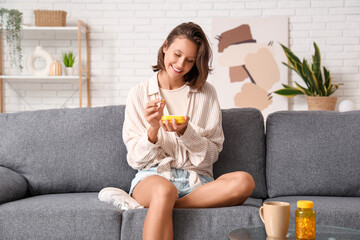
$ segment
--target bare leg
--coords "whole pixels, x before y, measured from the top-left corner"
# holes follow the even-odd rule
[[[166,240],[173,239],[173,227],[172,214],[174,205],[177,198],[178,193],[176,188],[171,182],[164,178],[160,176],[149,176],[144,179],[137,184],[133,192],[132,196],[142,205],[149,208],[144,222],[143,231],[143,240]]]
[[[189,194],[175,201],[175,208],[196,208],[219,207],[232,206],[241,204],[245,202],[247,198],[251,195],[255,187],[254,181],[251,175],[245,172],[233,172],[222,175],[214,181],[205,184],[201,186]]]

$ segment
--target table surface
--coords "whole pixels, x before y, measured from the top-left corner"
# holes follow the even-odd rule
[[[339,227],[332,226],[316,225],[316,240],[360,240],[360,230],[351,229]],[[269,240],[270,238],[266,236],[266,233],[264,225],[260,226],[240,228],[233,231],[227,236],[231,240]],[[295,225],[290,225],[286,240],[296,240],[295,235]]]

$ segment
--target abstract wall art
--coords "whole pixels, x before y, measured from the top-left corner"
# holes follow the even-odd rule
[[[267,17],[265,18],[218,18],[212,20],[212,33],[211,40],[213,51],[213,65],[214,71],[211,76],[210,81],[216,88],[221,108],[235,108],[233,107],[243,108],[250,107],[260,109],[265,117],[270,113],[275,111],[288,109],[288,102],[287,98],[271,93],[273,91],[282,88],[282,83],[288,84],[288,69],[280,62],[287,62],[286,57],[279,43],[288,46],[288,17]]]

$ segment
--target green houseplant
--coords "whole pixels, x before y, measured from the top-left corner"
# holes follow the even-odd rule
[[[4,28],[6,33],[6,42],[10,52],[9,57],[10,55],[10,62],[11,66],[18,66],[21,72],[23,68],[22,63],[21,33],[20,35],[21,28],[21,24],[22,14],[19,10],[13,9],[9,10],[1,7],[0,12],[0,35],[2,35]]]
[[[301,60],[288,48],[284,45],[280,44],[283,49],[288,60],[289,64],[283,62],[283,64],[296,72],[302,79],[305,83],[306,87],[302,86],[295,81],[296,88],[290,85],[282,84],[284,88],[274,91],[276,94],[288,97],[293,97],[299,95],[306,95],[308,103],[309,110],[334,110],[337,98],[335,97],[328,97],[331,95],[338,89],[340,84],[332,84],[331,76],[329,72],[326,67],[323,67],[323,75],[321,69],[321,60],[320,51],[316,43],[314,42],[315,53],[312,57],[313,62],[311,63],[311,67],[306,59]],[[323,108],[321,106],[325,105],[327,101],[331,102],[331,106]],[[316,106],[311,105],[315,102]]]
[[[63,62],[65,67],[65,71],[66,75],[73,75],[73,65],[75,61],[75,56],[74,56],[72,51],[71,51],[67,53],[64,53],[62,54],[63,58]]]

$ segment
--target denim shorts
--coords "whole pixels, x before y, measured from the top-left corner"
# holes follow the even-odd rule
[[[192,189],[190,188],[189,181],[189,172],[185,170],[172,168],[172,172],[174,179],[169,181],[174,184],[178,191],[178,198],[179,198],[183,197],[192,192]],[[157,171],[157,166],[156,166],[146,170],[141,170],[136,174],[134,179],[132,180],[131,187],[129,193],[130,197],[136,185],[142,180],[149,176],[151,176],[156,175],[161,176]],[[206,176],[199,174],[200,179],[203,185],[204,184],[215,180],[211,177]]]

